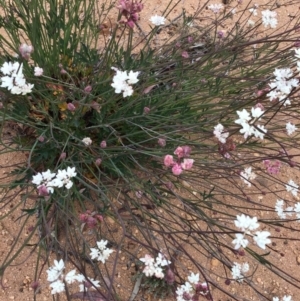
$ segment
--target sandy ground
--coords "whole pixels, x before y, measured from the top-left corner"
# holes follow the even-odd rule
[[[35,250],[31,255],[32,247],[28,247],[23,251],[5,272],[2,279],[2,283],[6,289],[0,288],[0,301],[14,300],[27,301],[33,300],[33,291],[31,286],[36,270],[36,263],[37,253]],[[298,242],[291,242],[287,243],[283,240],[280,240],[275,247],[279,252],[275,252],[273,256],[280,262],[286,271],[296,277],[300,278],[299,268],[300,260],[300,246]],[[17,220],[21,210],[16,209],[15,213],[7,217],[0,222],[0,258],[4,258],[8,253],[10,248],[16,240],[16,235],[22,226],[21,222]],[[285,294],[291,294],[295,301],[299,300],[299,292],[295,289],[287,284],[282,282],[273,276],[266,277],[267,273],[264,268],[259,268],[252,281],[256,284],[262,286],[270,295],[277,294],[281,296]],[[149,18],[155,14],[159,15],[164,11],[166,0],[154,0],[152,1],[144,1],[145,7],[141,14],[140,26],[143,32],[149,31]],[[121,261],[116,279],[120,288],[119,294],[123,296],[129,296],[132,288],[132,282],[129,280],[134,269],[128,268],[126,258],[121,257]],[[196,11],[199,4],[203,4],[205,1],[187,0],[182,0],[169,16],[168,21],[172,20],[181,14],[183,8],[190,14]],[[280,24],[290,21],[290,17],[299,9],[299,5],[294,5],[294,7],[287,7],[284,5],[285,1],[281,0],[277,11]],[[53,300],[45,276],[45,271],[40,276],[41,289],[37,296],[37,300],[42,301]],[[232,284],[229,289],[234,295],[237,291],[249,300],[259,300],[258,296],[253,294],[246,285]],[[21,153],[19,158],[14,155],[2,155],[0,158],[1,174],[4,175],[10,170],[7,166],[14,163],[20,159],[25,159]],[[212,259],[206,262],[206,267],[217,273],[222,269],[221,264],[216,260]],[[165,28],[157,38],[157,46],[163,45],[170,35]],[[19,241],[24,241],[30,233],[29,223],[23,231]],[[217,292],[215,301],[229,301],[232,300]],[[290,178],[292,172],[285,169],[281,174],[284,180]],[[267,197],[269,196],[263,196],[262,201],[266,204],[273,205],[274,200]],[[256,3],[261,6],[269,1],[263,0],[252,1],[252,6]],[[141,37],[141,32],[136,29],[135,40],[138,41]],[[202,16],[207,16],[214,17],[210,11],[205,10]],[[234,0],[227,4],[234,8],[238,1]],[[293,174],[293,178],[299,181],[300,177],[299,173]],[[244,0],[239,9],[245,7],[248,1]],[[224,24],[224,31],[225,31],[233,24]],[[7,208],[0,211],[0,216],[5,215]],[[209,1],[209,3],[221,3],[221,0]],[[224,281],[216,276],[216,282]],[[252,20],[258,20],[259,16],[254,16]],[[285,237],[284,232],[280,236]],[[63,296],[58,300],[64,300]],[[113,221],[110,221],[113,228]],[[235,258],[239,259],[238,254]],[[203,18],[202,22],[206,22]],[[36,238],[38,234],[34,234]],[[231,21],[234,23],[235,19]]]

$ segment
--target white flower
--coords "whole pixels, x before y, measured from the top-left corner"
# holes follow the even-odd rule
[[[160,265],[161,267],[169,265],[172,262],[168,260],[167,260],[163,254],[159,253],[158,254],[157,258],[156,256],[156,260],[155,264],[156,266]]]
[[[144,258],[143,258],[138,259],[141,261],[146,265],[150,265],[150,266],[154,264],[154,258],[150,255],[146,254]]]
[[[283,301],[292,301],[292,297],[291,296],[287,296],[285,295],[282,300]]]
[[[237,215],[236,219],[234,222],[236,227],[241,229],[244,232],[251,231],[256,229],[260,226],[259,225],[257,221],[257,217],[250,218],[252,217],[248,216],[247,216],[243,214],[241,215]]]
[[[72,185],[73,187],[73,182],[69,180],[69,182],[68,180],[65,184],[65,188],[69,189],[67,190],[71,189]]]
[[[69,178],[75,177],[77,174],[75,170],[77,169],[74,167],[70,168],[72,167],[67,167],[66,174]]]
[[[271,26],[269,27],[273,28],[276,28],[278,21],[276,17],[277,17],[277,13],[275,11],[265,10],[261,12],[262,14],[262,22],[265,27]]]
[[[135,72],[134,72],[131,70],[128,74],[127,79],[127,83],[130,84],[134,84],[138,82],[140,80],[137,78],[140,72],[139,71]]]
[[[254,21],[250,19],[249,19],[247,23],[249,27],[251,27],[255,25],[255,21]]]
[[[188,275],[188,281],[192,284],[198,284],[199,282],[199,273],[195,274],[192,272],[191,273],[189,277]]]
[[[160,267],[155,267],[154,274],[156,278],[163,279],[164,277],[163,269]]]
[[[260,139],[262,140],[264,139],[264,135],[267,133],[267,129],[262,125],[259,125],[258,123],[257,128],[259,129],[255,129],[255,127],[253,133],[255,137]]]
[[[289,137],[291,135],[297,130],[297,127],[293,124],[289,122],[286,124],[287,135],[288,133]]]
[[[244,235],[240,233],[237,233],[235,234],[236,238],[232,241],[233,245],[234,243],[235,245],[234,249],[236,250],[240,248],[241,247],[246,248],[249,242],[244,236]]]
[[[261,111],[263,110],[259,107],[252,107],[251,109],[251,113],[254,119],[255,118],[259,118],[263,115],[264,111]]]
[[[244,123],[249,123],[247,122],[251,120],[251,117],[249,113],[244,109],[241,111],[236,111],[237,115],[238,113],[239,119],[235,120],[235,123],[242,125]]]
[[[98,249],[96,248],[92,248],[90,249],[91,251],[90,255],[92,259],[98,259],[96,260],[103,262],[101,263],[105,263],[107,259],[108,259],[110,255],[113,251],[113,250],[106,247],[106,246],[108,242],[104,240],[100,240],[102,241],[98,241],[97,244]]]
[[[224,127],[223,125],[219,123],[219,124],[214,127],[214,129],[213,133],[220,142],[224,144],[226,143],[226,139],[228,138],[229,134],[229,132],[224,132]]]
[[[51,293],[52,294],[60,293],[64,291],[65,291],[65,287],[64,283],[60,280],[58,280],[56,281],[51,283],[50,286],[52,288]]]
[[[280,218],[283,219],[287,218],[286,217],[286,214],[285,214],[283,209],[284,201],[280,199],[279,199],[276,201],[275,210]]]
[[[76,269],[72,270],[66,274],[65,279],[68,284],[70,284],[76,281],[78,281],[78,278],[76,274],[76,270],[74,270]]]
[[[256,178],[256,174],[252,172],[252,167],[247,167],[249,168],[245,168],[241,173],[240,172],[241,178],[248,186],[249,187],[251,187],[251,183],[250,181],[255,179]]]
[[[242,265],[238,263],[234,262],[234,264],[231,269],[232,277],[234,279],[240,282],[242,282],[244,277],[244,274],[249,271],[249,264],[247,263],[243,263]]]
[[[151,21],[153,25],[158,26],[163,25],[165,24],[165,20],[166,20],[163,16],[153,15],[155,16],[151,16],[150,21]]]
[[[49,168],[46,172],[42,172],[42,176],[45,181],[49,181],[53,179],[56,175],[55,173],[51,173],[51,172]]]
[[[215,13],[216,14],[220,12],[220,10],[221,10],[225,7],[221,4],[210,4],[209,6],[208,4],[208,9],[209,9]]]
[[[43,74],[43,69],[37,66],[38,67],[34,67],[34,76],[42,76]]]
[[[90,137],[86,137],[82,139],[82,142],[87,146],[91,145],[92,143],[92,141]]]
[[[43,177],[41,173],[37,173],[39,174],[34,175],[32,181],[33,184],[40,185],[44,179],[43,178]]]
[[[88,280],[85,281],[88,282],[91,284],[92,284],[92,288],[95,289],[95,287],[100,287],[99,281],[88,277]],[[80,284],[79,287],[80,292],[83,292],[87,290],[86,286],[84,284]]]
[[[271,240],[267,237],[271,235],[271,233],[267,231],[257,231],[254,236],[253,239],[260,248],[264,249],[267,247],[264,245],[271,243]]]
[[[48,276],[47,280],[51,282],[54,281],[55,281],[59,278],[63,271],[65,267],[63,260],[62,259],[58,262],[57,260],[54,260],[54,266],[50,267],[46,272],[47,272]]]
[[[244,263],[241,265],[241,269],[242,273],[247,273],[249,270],[249,264],[248,263]]]
[[[285,184],[287,192],[291,192],[292,194],[292,195],[296,197],[298,193],[298,189],[299,187],[293,180],[289,180],[288,184],[286,186]]]
[[[295,57],[298,59],[300,59],[300,48],[296,49],[294,49],[295,53]],[[297,61],[297,63],[298,63],[298,62]]]

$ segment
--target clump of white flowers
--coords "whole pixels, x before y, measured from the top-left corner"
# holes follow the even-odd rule
[[[188,275],[188,281],[184,282],[186,283],[177,288],[176,293],[177,297],[177,301],[181,301],[198,300],[200,295],[208,296],[209,292],[208,286],[206,282],[200,283],[199,278],[199,273],[195,274],[192,271],[189,277]]]
[[[222,4],[218,3],[216,4],[212,4],[208,5],[208,9],[210,9],[213,13],[218,14],[222,9],[223,11],[224,7]]]
[[[34,176],[33,175],[32,183],[36,185],[37,185],[38,190],[40,195],[46,196],[47,195],[54,192],[54,188],[59,188],[64,187],[68,189],[70,189],[73,185],[71,178],[75,177],[77,174],[75,170],[75,167],[71,168],[72,167],[67,167],[69,168],[61,170],[60,169],[56,172],[58,173],[53,173],[48,169],[47,171],[39,173]]]
[[[163,25],[165,24],[165,20],[166,20],[163,16],[153,15],[155,16],[151,16],[150,20],[153,25],[158,26]]]
[[[90,146],[92,143],[92,139],[90,137],[86,137],[82,139],[82,141],[86,146]]]
[[[229,134],[229,132],[224,131],[224,127],[223,125],[219,123],[219,124],[214,127],[214,131],[213,132],[215,136],[220,142],[224,144],[226,143],[226,139],[228,138]]]
[[[243,263],[241,264],[234,262],[234,264],[231,269],[232,278],[235,280],[239,281],[237,282],[242,282],[245,274],[246,273],[249,271],[249,264],[247,263]]]
[[[247,187],[251,187],[251,183],[250,181],[254,180],[256,178],[256,174],[253,172],[252,171],[252,167],[247,167],[249,168],[245,168],[240,174],[241,179],[249,186]]]
[[[255,137],[263,140],[264,138],[265,133],[267,133],[267,129],[265,129],[263,125],[258,125],[260,124],[253,125],[257,121],[255,120],[260,120],[264,112],[261,105],[257,104],[256,106],[252,107],[251,111],[251,115],[248,113],[246,109],[244,109],[241,111],[236,111],[236,112],[239,117],[239,119],[235,120],[235,123],[241,125],[242,129],[241,128],[239,133],[244,134],[244,138],[247,139],[249,136],[254,135]]]
[[[294,181],[290,179],[288,183],[284,186],[286,186],[286,190],[287,192],[291,192],[291,193],[294,197],[298,197],[297,196],[299,189],[299,185],[297,185]]]
[[[115,93],[120,94],[118,93],[123,93],[123,97],[131,96],[133,93],[133,89],[131,85],[136,83],[139,81],[138,78],[139,72],[127,71],[121,71],[114,67],[110,68],[113,69],[116,73],[114,77],[113,78],[113,83],[110,85],[115,89]]]
[[[286,295],[282,297],[284,298],[280,299],[283,301],[293,301],[291,296],[288,296]],[[280,300],[278,297],[273,297],[273,301],[280,301]]]
[[[278,24],[277,15],[276,11],[265,10],[261,12],[262,14],[262,22],[265,27],[271,26],[269,27],[273,28],[276,28],[277,24]]]
[[[145,264],[145,268],[143,269],[143,273],[144,273],[146,277],[150,277],[154,276],[157,278],[163,279],[165,275],[164,272],[163,267],[168,266],[171,262],[165,258],[165,257],[162,253],[158,253],[157,257],[155,258],[154,258],[150,255],[146,254],[144,258],[140,258],[139,260],[143,262]]]
[[[107,245],[108,241],[106,240],[102,240],[95,243],[97,244],[97,248],[92,248],[90,249],[91,251],[90,255],[92,259],[95,259],[102,262],[103,263],[105,263],[108,258],[113,251],[112,249],[107,248]]]
[[[32,92],[33,86],[35,85],[27,83],[26,82],[23,72],[23,65],[18,62],[4,62],[4,63],[0,69],[0,70],[4,76],[1,77],[1,87],[6,88],[13,94],[20,94],[24,95]]]
[[[235,238],[232,242],[235,246],[234,245],[234,249],[238,250],[240,247],[246,248],[249,243],[248,238],[247,240],[246,235],[252,236],[254,241],[260,248],[265,249],[267,244],[271,243],[271,241],[268,237],[272,234],[270,232],[266,231],[257,231],[253,235],[252,231],[256,230],[260,226],[258,222],[257,221],[257,217],[252,218],[243,214],[241,215],[237,215],[237,217],[235,221],[234,222],[236,227],[240,229],[243,233],[239,233],[235,234]]]
[[[65,266],[64,261],[61,259],[60,261],[54,260],[54,265],[51,267],[46,271],[48,275],[47,279],[50,283],[51,290],[51,294],[53,294],[60,293],[65,291],[65,282],[69,284],[76,282],[76,281],[80,283],[79,287],[80,291],[80,292],[84,292],[86,290],[90,287],[100,287],[99,282],[100,281],[89,278],[86,278],[84,275],[80,274],[76,274],[76,270],[72,270],[65,275],[63,273]]]

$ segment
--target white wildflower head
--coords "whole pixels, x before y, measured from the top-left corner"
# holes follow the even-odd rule
[[[92,248],[90,249],[91,251],[90,255],[92,259],[97,259],[95,260],[100,261],[104,264],[109,257],[112,252],[113,254],[113,250],[108,248],[107,247],[108,241],[103,239],[97,242],[97,248]]]
[[[155,16],[151,16],[150,20],[153,25],[158,26],[163,25],[165,24],[165,20],[166,20],[163,16],[153,15]]]
[[[214,131],[213,132],[215,136],[220,142],[224,144],[226,143],[226,139],[228,138],[229,134],[229,132],[224,131],[224,127],[223,125],[219,123],[219,124],[214,127]]]
[[[245,168],[240,174],[241,178],[248,186],[249,187],[251,187],[251,181],[255,179],[256,178],[256,174],[253,172],[252,171],[252,167],[247,167],[249,168]]]
[[[234,264],[231,269],[232,278],[235,280],[239,281],[237,282],[242,282],[245,275],[249,270],[249,265],[250,264],[246,263],[241,264],[234,262]]]
[[[287,123],[286,124],[286,130],[288,135],[291,136],[297,129],[297,127],[293,124],[289,122]]]
[[[90,137],[86,137],[82,139],[82,141],[86,146],[90,146],[92,143],[92,139]]]
[[[292,195],[296,197],[297,197],[299,186],[300,185],[297,185],[294,181],[290,179],[288,183],[284,186],[286,186],[286,190],[287,192],[291,192]]]
[[[210,9],[213,13],[218,14],[222,9],[223,11],[224,7],[222,4],[218,3],[216,4],[212,4],[208,5],[208,9]]]
[[[265,27],[271,26],[269,27],[273,28],[276,28],[277,24],[278,24],[277,15],[276,11],[265,10],[261,12],[262,14],[262,22],[264,26]]]

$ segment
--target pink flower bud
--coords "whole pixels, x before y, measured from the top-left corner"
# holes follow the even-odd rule
[[[148,114],[150,112],[150,108],[148,107],[144,107],[144,114]]]
[[[192,43],[193,41],[193,39],[190,35],[187,39],[188,43]]]
[[[85,87],[84,90],[85,93],[88,94],[92,91],[92,87],[93,86],[89,85]]]
[[[175,279],[175,275],[171,268],[169,267],[168,267],[165,273],[165,282],[166,280],[167,284],[172,285],[174,283]]]
[[[67,71],[66,70],[62,68],[60,71],[61,74],[67,74]]]
[[[181,55],[183,58],[189,58],[189,55],[187,51],[183,51]]]
[[[100,147],[102,148],[106,148],[107,147],[107,143],[104,139],[102,142],[101,140]]]
[[[29,60],[31,54],[34,50],[33,46],[25,44],[24,42],[21,46],[20,44],[19,51],[23,59],[24,58],[25,60]]]
[[[73,103],[68,103],[67,105],[67,109],[72,112],[76,110],[76,108]]]
[[[161,147],[165,147],[166,145],[166,140],[164,138],[160,138],[158,139],[158,143]]]
[[[102,162],[102,160],[103,159],[100,158],[96,159],[95,164],[98,166],[100,166]]]
[[[40,136],[37,138],[39,142],[44,142],[45,138],[42,136]]]
[[[60,160],[64,160],[66,157],[66,152],[62,152],[59,158]]]
[[[45,185],[41,185],[38,189],[38,195],[43,196],[48,196],[49,194],[47,187]]]

